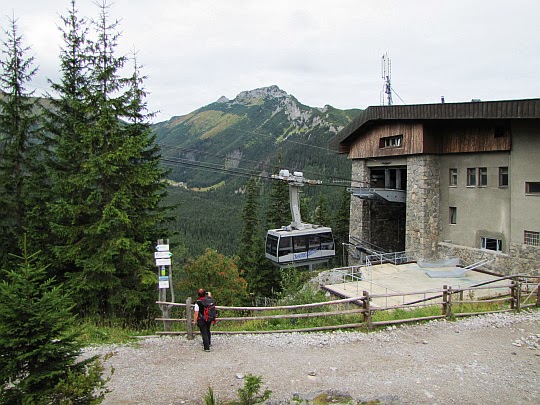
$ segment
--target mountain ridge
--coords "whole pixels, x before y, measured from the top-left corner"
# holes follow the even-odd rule
[[[287,154],[290,149],[286,141],[305,142],[306,149],[317,148],[326,149],[328,140],[360,113],[360,109],[340,110],[328,105],[322,107],[312,107],[302,104],[294,97],[275,85],[240,92],[233,100],[221,96],[214,102],[181,116],[175,116],[168,120],[152,125],[157,137],[157,142],[167,147],[167,156],[201,162],[204,153],[226,156],[232,154],[240,160],[254,160],[260,164],[268,163],[277,158],[277,154]],[[203,184],[191,173],[173,170],[173,180],[187,182],[195,180],[195,186],[210,186],[207,182]],[[210,176],[221,182],[224,176]],[[301,163],[301,159],[292,159],[292,163]],[[179,146],[185,151],[173,150]],[[314,154],[310,151],[308,159]],[[186,148],[193,149],[186,152]],[[214,158],[213,163],[218,163]]]

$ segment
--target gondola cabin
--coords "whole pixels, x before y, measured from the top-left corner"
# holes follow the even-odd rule
[[[335,255],[335,250],[334,241],[331,228],[327,227],[313,225],[313,228],[298,229],[294,229],[287,227],[269,230],[266,237],[266,258],[270,259],[275,265],[282,267],[286,267],[290,265],[302,266],[319,262],[326,262]]]

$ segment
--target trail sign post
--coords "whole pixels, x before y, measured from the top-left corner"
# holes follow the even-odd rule
[[[168,302],[174,303],[174,292],[172,280],[172,259],[171,261],[172,254],[169,250],[169,240],[161,239],[157,241],[156,250],[154,253],[155,263],[158,268],[158,287],[159,295],[158,300],[161,302],[167,302],[167,291],[170,291],[170,301]],[[173,305],[163,304],[159,304],[162,314],[164,331],[169,331],[170,327],[170,321],[166,320],[170,317],[170,311]]]

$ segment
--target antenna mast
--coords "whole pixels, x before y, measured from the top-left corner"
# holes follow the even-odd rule
[[[383,89],[384,97],[381,93],[381,105],[389,105],[389,106],[393,105],[392,97],[391,76],[391,60],[386,52],[382,57],[381,66],[381,75],[384,82]],[[385,97],[387,103],[385,104]]]

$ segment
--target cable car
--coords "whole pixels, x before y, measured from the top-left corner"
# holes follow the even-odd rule
[[[299,188],[305,184],[317,184],[303,178],[303,172],[295,172],[291,175],[288,170],[281,170],[278,176],[273,176],[273,178],[289,182],[290,202],[291,212],[293,220],[289,226],[284,226],[280,228],[268,230],[266,238],[265,256],[275,264],[280,267],[288,267],[289,265],[304,266],[328,261],[330,258],[335,256],[335,248],[333,236],[331,228],[323,226],[303,223],[301,219],[298,201]]]
[[[320,226],[313,226],[312,228],[298,229],[293,229],[286,227],[269,230],[266,237],[266,257],[279,266],[287,266],[291,264],[302,265],[319,262],[325,262],[330,258],[335,256],[335,247],[331,228]]]

